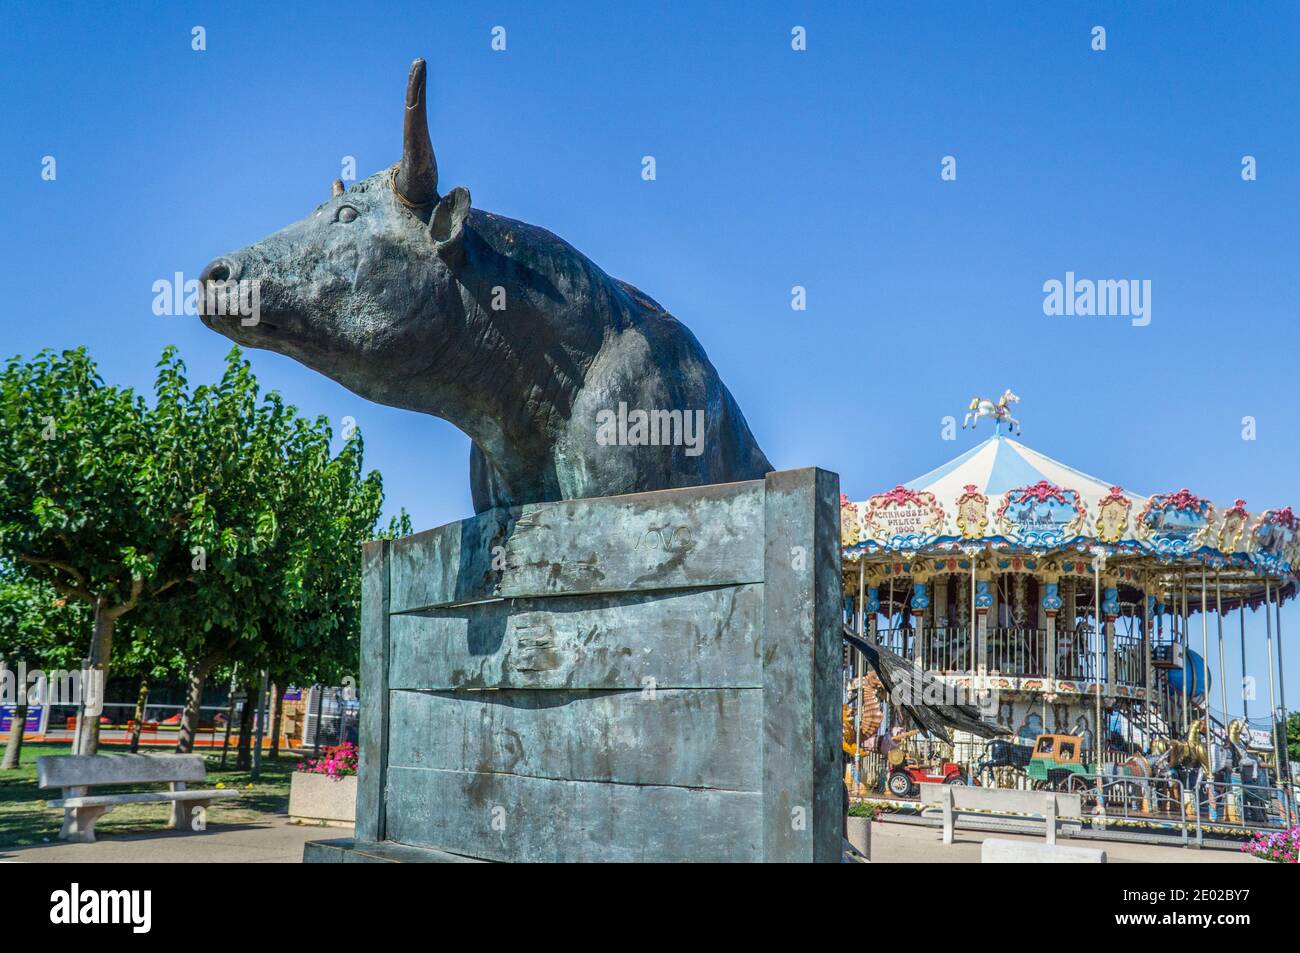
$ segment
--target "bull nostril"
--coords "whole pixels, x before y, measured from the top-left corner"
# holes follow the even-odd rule
[[[209,281],[222,282],[231,280],[235,277],[236,269],[230,260],[223,258],[217,258],[204,267],[199,279],[201,284]]]

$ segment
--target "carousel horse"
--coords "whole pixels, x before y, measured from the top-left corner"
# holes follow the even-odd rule
[[[1247,724],[1241,719],[1233,719],[1227,726],[1227,763],[1222,772],[1222,780],[1228,793],[1228,803],[1227,808],[1230,819],[1240,819],[1250,823],[1263,823],[1267,818],[1268,798],[1255,787],[1261,783],[1259,760],[1250,752],[1246,738]]]
[[[1209,749],[1203,737],[1206,727],[1204,720],[1198,719],[1190,724],[1186,740],[1157,738],[1152,741],[1151,752],[1157,756],[1171,775],[1180,776],[1191,786],[1198,784],[1201,778],[1211,776],[1211,767]]]
[[[1011,404],[1019,401],[1019,397],[1008,388],[996,403],[990,400],[977,397],[973,398],[963,424],[963,430],[969,425],[974,430],[980,418],[989,417],[997,424],[1005,423],[1018,434],[1022,431],[1020,422],[1010,414],[1009,408]]]
[[[1227,742],[1225,746],[1226,762],[1219,771],[1229,778],[1233,771],[1237,773],[1242,783],[1253,784],[1258,782],[1260,766],[1259,760],[1250,752],[1246,738],[1247,724],[1241,719],[1234,719],[1227,725]]]
[[[883,722],[883,712],[878,693],[882,686],[878,677],[873,670],[865,674],[862,689],[863,710],[856,741],[854,737],[855,707],[858,689],[858,683],[856,679],[850,683],[850,693],[855,704],[843,705],[843,741],[842,746],[845,754],[850,757],[876,750],[877,733]]]
[[[1244,735],[1246,728],[1246,723],[1241,719],[1233,719],[1228,724],[1226,733],[1227,739],[1227,745],[1234,767],[1238,766],[1242,761],[1250,757]]]

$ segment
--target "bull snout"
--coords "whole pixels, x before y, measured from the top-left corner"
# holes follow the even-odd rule
[[[238,280],[241,269],[240,263],[225,257],[218,257],[206,265],[199,276],[200,285],[204,285],[210,281],[219,282]]]
[[[242,267],[237,260],[223,256],[213,260],[202,269],[199,278],[200,293],[197,302],[197,313],[206,325],[214,327],[213,320],[226,318],[232,315],[244,316],[244,305],[248,303],[240,278]]]

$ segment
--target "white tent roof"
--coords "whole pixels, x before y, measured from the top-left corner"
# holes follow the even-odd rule
[[[1017,488],[1031,486],[1041,481],[1078,491],[1089,514],[1095,514],[1100,500],[1108,495],[1115,485],[1058,462],[1008,437],[998,435],[991,437],[948,463],[905,484],[908,490],[932,492],[939,500],[957,500],[970,484],[991,500]],[[1132,493],[1124,493],[1138,509],[1145,503],[1145,498]]]

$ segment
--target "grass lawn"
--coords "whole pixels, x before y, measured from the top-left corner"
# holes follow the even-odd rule
[[[70,745],[30,743],[23,746],[22,764],[18,769],[0,772],[0,848],[9,848],[57,841],[64,811],[44,807],[44,799],[59,799],[60,789],[41,790],[36,785],[36,760],[38,756],[70,754]],[[254,783],[247,772],[219,769],[220,757],[207,757],[207,788],[238,789],[244,797],[214,801],[208,811],[208,824],[213,825],[254,823],[265,820],[265,815],[287,813],[290,778],[299,758],[283,754],[278,761],[264,760],[260,779]],[[95,833],[106,835],[164,830],[170,813],[170,803],[158,803],[118,805],[98,821]],[[92,794],[165,789],[165,784],[93,788]],[[228,765],[233,766],[234,752],[228,757]],[[110,747],[102,753],[115,753]]]

